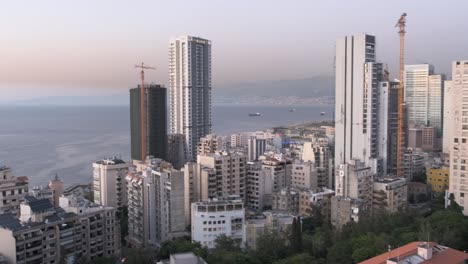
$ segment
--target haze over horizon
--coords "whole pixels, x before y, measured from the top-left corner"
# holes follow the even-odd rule
[[[128,93],[128,88],[138,83],[138,71],[132,67],[142,61],[159,69],[147,72],[147,81],[168,84],[168,39],[181,35],[193,35],[212,40],[213,68],[213,90],[237,87],[237,83],[256,83],[268,80],[299,80],[322,75],[333,76],[334,45],[337,38],[346,35],[368,33],[377,36],[377,61],[389,64],[391,76],[395,78],[397,69],[398,39],[397,29],[393,27],[401,13],[407,12],[406,64],[432,63],[437,73],[449,74],[452,60],[468,59],[468,24],[464,20],[468,2],[451,0],[444,2],[444,8],[436,8],[436,1],[409,1],[399,0],[389,3],[366,0],[350,1],[329,1],[321,3],[310,1],[281,2],[277,1],[152,1],[80,1],[72,4],[60,1],[49,0],[34,2],[4,2],[0,11],[0,22],[3,26],[0,44],[0,102],[8,102],[48,96],[85,96]]]

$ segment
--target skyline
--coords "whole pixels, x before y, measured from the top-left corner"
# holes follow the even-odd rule
[[[296,1],[294,5],[268,1],[225,3],[206,1],[199,3],[180,1],[168,3],[160,1],[154,2],[145,1],[137,5],[126,1],[83,1],[78,4],[70,5],[54,1],[26,4],[6,2],[0,12],[0,23],[15,26],[5,27],[3,34],[5,40],[0,45],[0,90],[3,94],[0,103],[54,95],[86,95],[123,94],[138,83],[138,73],[132,65],[142,62],[157,67],[155,72],[148,73],[148,81],[163,84],[168,88],[168,48],[170,39],[182,35],[193,35],[212,40],[213,46],[213,90],[224,89],[233,84],[273,80],[302,79],[322,75],[333,75],[334,42],[337,38],[347,35],[366,33],[377,36],[377,61],[389,64],[391,76],[396,78],[397,68],[398,42],[397,29],[393,27],[401,13],[408,12],[406,64],[429,63],[435,66],[435,72],[445,74],[450,72],[451,61],[465,59],[468,53],[463,47],[467,46],[468,40],[462,36],[468,29],[467,23],[463,23],[463,11],[468,3],[450,0],[443,8],[431,8],[421,9],[420,2],[397,1],[390,6],[382,6],[371,1],[312,3],[308,1]]]

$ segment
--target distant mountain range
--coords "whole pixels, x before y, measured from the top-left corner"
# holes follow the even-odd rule
[[[213,97],[215,103],[279,103],[287,99],[289,104],[297,102],[297,103],[313,101],[329,101],[334,95],[334,80],[332,76],[317,76],[311,78],[291,80],[277,80],[247,83],[242,83],[233,85],[213,87]],[[15,102],[14,105],[117,105],[129,105],[128,93],[124,94],[101,95],[91,96],[54,96],[37,98]]]

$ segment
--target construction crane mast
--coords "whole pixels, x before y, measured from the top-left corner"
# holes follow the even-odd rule
[[[144,85],[144,70],[146,69],[151,70],[155,70],[156,68],[148,66],[146,66],[142,62],[141,65],[135,65],[135,68],[140,68],[141,70],[140,74],[141,74],[140,98],[140,114],[141,146],[141,161],[145,161],[147,153],[147,141],[146,143],[147,136],[146,129],[147,131],[146,121],[145,100],[146,96],[145,95],[146,93]]]
[[[403,81],[404,75],[404,41],[406,30],[405,31],[406,23],[406,18],[407,14],[403,13],[400,17],[395,27],[399,28],[400,49],[399,50],[399,76],[398,99],[398,123],[397,146],[397,176],[400,177],[403,175],[403,168],[404,134],[404,85]]]

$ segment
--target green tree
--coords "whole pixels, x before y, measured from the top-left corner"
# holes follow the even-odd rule
[[[157,259],[161,260],[162,259],[168,259],[170,256],[170,254],[180,253],[187,252],[192,252],[196,255],[206,259],[208,255],[208,251],[206,247],[201,246],[201,244],[197,242],[193,242],[189,237],[184,237],[168,241],[162,244],[160,249],[157,254]]]
[[[233,239],[232,238],[227,236],[224,234],[221,235],[216,237],[215,242],[215,250],[226,251],[240,251],[240,241]]]
[[[316,259],[308,254],[307,253],[303,253],[301,254],[297,254],[284,259],[279,260],[274,262],[274,264],[296,264],[300,263],[315,264],[325,264],[325,260],[321,259]]]
[[[455,201],[455,197],[453,193],[450,193],[449,198],[449,204],[447,208],[449,210],[456,212],[462,213],[463,211],[459,204]]]
[[[300,217],[294,218],[293,219],[292,226],[290,236],[290,246],[291,250],[294,254],[302,252],[303,247],[302,242],[302,237],[301,222]]]
[[[255,257],[261,261],[261,263],[272,263],[275,261],[286,257],[288,250],[284,239],[274,232],[270,231],[266,231],[258,237],[257,240],[256,250],[253,253]]]

